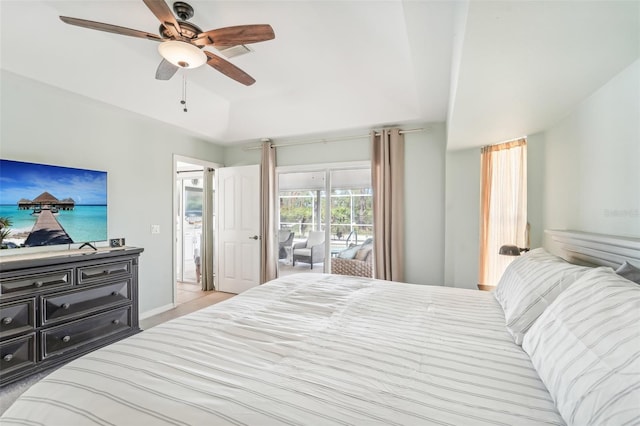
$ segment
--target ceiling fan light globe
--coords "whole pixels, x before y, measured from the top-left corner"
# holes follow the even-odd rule
[[[174,40],[159,43],[158,50],[161,56],[172,64],[182,68],[196,68],[206,63],[208,57],[198,47],[186,42]]]

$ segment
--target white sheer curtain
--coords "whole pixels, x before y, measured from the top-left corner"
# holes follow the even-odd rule
[[[483,147],[481,153],[481,217],[480,240],[480,262],[479,284],[485,286],[495,286],[498,282],[509,263],[514,260],[513,256],[499,255],[499,248],[504,244],[515,245],[522,248],[529,244],[526,240],[527,228],[527,160],[526,139],[520,139],[511,142]]]
[[[374,277],[379,279],[397,281],[403,281],[404,275],[404,137],[398,128],[380,130],[379,134],[373,130],[371,135],[372,153],[373,220],[374,226]]]
[[[215,290],[214,278],[213,249],[214,245],[213,240],[213,214],[214,210],[213,201],[213,183],[214,169],[205,167],[203,174],[203,198],[202,219],[201,256],[201,272],[202,276],[201,287],[203,291]]]
[[[262,235],[261,244],[261,283],[264,283],[277,277],[277,273],[278,251],[276,233],[276,202],[277,198],[275,169],[276,165],[276,149],[271,142],[267,141],[262,144],[261,171],[261,231]]]

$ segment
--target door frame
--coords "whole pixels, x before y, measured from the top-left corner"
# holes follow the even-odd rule
[[[326,177],[325,182],[325,194],[330,194],[331,182],[331,171],[361,168],[367,168],[371,169],[372,164],[370,160],[362,160],[360,161],[336,162],[315,164],[280,166],[276,167],[276,197],[279,197],[279,178],[281,173],[310,172],[324,172]],[[331,231],[330,226],[326,226],[327,224],[323,223],[325,234],[325,241],[331,241]],[[326,203],[323,207],[325,211],[325,218],[330,218],[330,203]],[[325,244],[325,259],[330,259],[330,255],[331,249],[330,244]],[[277,227],[274,231],[276,236],[280,225],[279,220],[279,211],[276,211],[278,221],[275,222]],[[323,267],[323,273],[330,273],[328,264],[329,262],[325,261]],[[274,205],[279,207],[279,199],[275,199]]]
[[[224,167],[219,163],[215,163],[207,160],[175,154],[173,154],[172,163],[172,221],[172,270],[172,301],[173,307],[177,307],[177,240],[176,242],[177,229],[176,218],[178,214],[179,204],[178,206],[179,198],[176,182],[177,174],[177,162],[184,162],[208,168],[218,169]],[[214,248],[216,244],[214,240]]]

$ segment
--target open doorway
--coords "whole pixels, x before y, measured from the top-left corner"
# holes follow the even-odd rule
[[[213,182],[206,184],[205,179],[213,180],[212,175],[214,169],[217,165],[200,160],[176,156],[174,160],[175,180],[175,195],[174,210],[175,224],[174,295],[174,305],[179,305],[205,296],[211,292],[203,289],[203,274],[211,274],[214,269],[213,263],[207,267],[203,247],[207,244],[213,248],[214,232],[212,227],[205,224],[207,214],[213,216],[214,212],[205,208],[207,190],[213,192]]]
[[[203,166],[179,161],[176,166],[176,182],[177,205],[176,228],[176,279],[177,285],[176,304],[181,304],[205,295],[200,286],[201,276],[201,261],[200,254],[202,238],[202,201]]]

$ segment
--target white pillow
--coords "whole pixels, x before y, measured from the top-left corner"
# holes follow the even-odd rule
[[[544,310],[565,290],[578,278],[592,268],[583,267],[571,264],[558,257],[547,252],[541,248],[537,248],[515,259],[506,269],[496,288],[494,295],[502,307],[505,315],[505,323],[516,344],[521,345],[524,335]]]
[[[585,274],[555,300],[553,304],[542,314],[526,335],[522,347],[529,355],[540,377],[552,396],[561,415],[568,425],[612,425],[635,424],[640,420],[640,287],[614,273],[611,268],[596,268]]]

